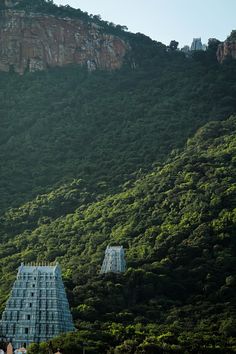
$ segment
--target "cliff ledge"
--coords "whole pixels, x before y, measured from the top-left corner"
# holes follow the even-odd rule
[[[118,37],[110,34],[103,33],[100,26],[91,22],[84,22],[79,19],[63,18],[37,13],[27,13],[24,11],[13,9],[7,9],[0,12],[0,71],[8,71],[13,70],[21,75],[27,70],[32,71],[43,70],[49,67],[61,66],[69,64],[73,64],[86,65],[89,70],[101,69],[110,70],[118,69],[122,66],[125,55],[129,49],[129,45],[125,41]]]

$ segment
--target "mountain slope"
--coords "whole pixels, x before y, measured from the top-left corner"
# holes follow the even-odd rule
[[[212,39],[207,51],[194,53],[189,57],[141,34],[133,34],[118,26],[69,7],[58,7],[50,0],[7,0],[0,3],[0,29],[4,53],[17,51],[13,37],[20,35],[17,40],[21,44],[20,55],[10,59],[0,53],[0,64],[8,65],[9,73],[0,72],[0,308],[3,309],[20,262],[55,261],[60,262],[75,322],[80,331],[53,340],[54,349],[60,346],[65,354],[79,354],[85,344],[87,353],[127,354],[162,353],[232,353],[236,351],[236,324],[235,301],[236,273],[235,264],[236,188],[235,149],[236,117],[227,118],[236,112],[236,60],[224,60],[222,66],[217,62],[216,53],[219,41]],[[99,271],[107,244],[124,244],[128,267],[125,274],[100,276]],[[56,51],[53,56],[61,68],[47,68],[51,61],[40,62],[44,49]],[[21,32],[14,29],[14,36],[3,26],[10,21],[8,16],[25,30]],[[30,354],[48,354],[48,343],[31,347]],[[81,65],[64,65],[72,62],[71,54],[76,47],[76,56],[83,56]],[[82,37],[75,40],[81,44],[77,49],[74,40],[79,25]],[[40,49],[31,44],[32,38],[43,41]],[[69,37],[70,49],[61,46]],[[84,56],[80,50],[84,40]],[[65,52],[71,53],[69,59],[64,56]],[[112,71],[95,70],[120,68]],[[43,72],[29,72],[42,68]],[[119,59],[114,66],[114,58]]]
[[[176,51],[169,51],[167,47],[139,33],[133,34],[124,30],[124,26],[115,25],[67,6],[56,6],[52,1],[38,0],[28,0],[1,2],[0,30],[4,35],[3,47],[11,53],[18,50],[6,32],[12,26],[7,26],[4,19],[10,13],[14,24],[14,15],[25,30],[16,32],[24,37],[18,39],[27,42],[33,35],[34,45],[49,48],[55,44],[59,52],[61,36],[66,40],[65,29],[55,31],[54,21],[66,23],[78,21],[81,32],[78,38],[91,48],[91,62],[101,55],[97,53],[97,42],[106,43],[105,36],[109,36],[128,47],[126,54],[122,51],[122,60],[116,67],[122,66],[120,70],[110,72],[99,70],[91,73],[86,63],[85,67],[71,65],[58,69],[54,68],[40,73],[29,73],[28,68],[22,78],[13,72],[0,74],[0,214],[12,207],[21,205],[31,200],[40,194],[48,192],[79,179],[83,180],[87,192],[92,194],[95,200],[103,195],[118,192],[124,182],[132,180],[146,172],[155,164],[164,161],[172,149],[182,147],[186,141],[203,124],[213,119],[221,120],[235,112],[235,93],[236,61],[229,61],[221,65],[217,62],[216,53],[217,48],[211,45],[206,52],[195,53],[191,58],[186,58],[183,53]],[[33,54],[22,44],[19,67],[25,68],[25,64],[29,65],[30,55],[35,54],[37,59],[37,49],[33,50]],[[37,37],[39,28],[48,28],[41,39]],[[102,40],[94,39],[96,43],[91,42],[92,31]],[[75,27],[68,29],[68,35],[73,37]],[[77,55],[81,55],[83,45],[79,47]],[[38,24],[38,15],[43,20]],[[107,51],[113,52],[112,48],[108,46]],[[2,60],[5,64],[6,60],[3,54]],[[72,62],[67,60],[60,65]],[[14,66],[14,59],[10,64]]]
[[[24,213],[28,213],[28,207],[23,207],[2,219],[6,229],[9,224],[11,237],[1,248],[1,299],[6,296],[17,265],[22,261],[58,260],[62,264],[74,317],[81,329],[77,334],[59,339],[67,354],[70,340],[70,350],[76,354],[84,341],[90,343],[92,352],[102,353],[110,347],[118,346],[115,353],[139,353],[142,349],[146,353],[158,353],[164,348],[170,352],[180,352],[187,348],[189,353],[208,353],[231,353],[235,344],[233,337],[235,333],[235,301],[236,271],[235,267],[236,185],[235,155],[236,151],[236,118],[232,117],[226,121],[209,123],[198,131],[194,138],[190,139],[182,152],[173,153],[169,161],[146,176],[135,182],[133,187],[125,186],[123,192],[87,206],[81,206],[73,213],[52,221],[38,220],[38,226],[30,226],[24,223]],[[107,244],[123,244],[126,249],[128,269],[124,276],[111,276],[103,277],[97,274],[101,264],[104,250]],[[22,217],[21,234],[18,234],[21,213]],[[96,329],[95,333],[86,331],[90,328]],[[35,201],[36,208],[44,209]],[[16,227],[14,231],[15,215]],[[93,328],[92,321],[96,321]]]
[[[132,178],[132,174],[139,170],[148,170],[153,163],[163,161],[171,150],[183,146],[187,138],[191,135],[203,124],[212,119],[223,119],[235,110],[235,87],[236,65],[234,61],[220,66],[214,60],[209,63],[195,59],[187,59],[178,53],[166,53],[164,60],[157,51],[156,57],[148,60],[134,70],[125,67],[121,70],[113,73],[97,72],[90,74],[86,70],[76,67],[57,69],[41,73],[27,74],[22,77],[0,73],[0,186],[1,196],[0,207],[1,211],[13,206],[18,206],[40,194],[75,179],[84,179],[89,190],[97,190],[98,194],[118,191],[119,185]]]

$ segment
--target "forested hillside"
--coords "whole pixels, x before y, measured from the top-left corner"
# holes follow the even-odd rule
[[[148,171],[152,164],[164,161],[172,149],[182,147],[188,137],[207,121],[226,118],[235,111],[235,89],[236,66],[234,61],[219,65],[210,49],[205,53],[200,53],[192,58],[187,58],[181,53],[163,53],[163,49],[158,48],[145,38],[140,43],[140,58],[136,47],[137,69],[131,69],[129,63],[121,70],[114,72],[98,72],[88,73],[84,68],[70,67],[32,74],[28,73],[21,77],[14,73],[8,74],[0,73],[0,190],[1,194],[0,207],[1,212],[12,206],[19,206],[36,196],[77,179],[82,179],[86,184],[89,191],[101,194],[118,191],[121,184],[128,180],[136,178],[136,174]]]
[[[64,354],[80,354],[83,346],[88,354],[154,354],[158,353],[199,354],[236,353],[236,313],[235,309],[236,267],[236,83],[236,61],[229,58],[219,65],[216,55],[219,42],[212,38],[206,51],[191,52],[187,56],[176,48],[168,47],[141,34],[130,34],[125,26],[116,25],[68,6],[57,6],[50,0],[7,1],[9,11],[24,11],[24,15],[38,13],[62,18],[78,19],[96,27],[96,31],[121,37],[127,51],[122,68],[114,71],[90,70],[86,67],[73,65],[31,73],[27,69],[21,77],[13,71],[0,74],[0,310],[4,308],[20,262],[59,262],[62,268],[65,284],[77,331],[52,340],[53,349],[62,348]],[[125,246],[127,271],[119,275],[111,274],[103,276],[98,273],[108,244]],[[48,354],[49,343],[31,346],[28,354]],[[0,5],[0,17],[7,8],[3,0]]]
[[[173,152],[168,161],[137,181],[124,185],[122,192],[92,203],[86,199],[86,193],[79,181],[50,193],[6,214],[1,221],[1,228],[5,234],[5,242],[1,246],[0,260],[1,270],[1,302],[6,298],[17,267],[21,261],[59,261],[62,266],[71,305],[75,321],[80,331],[53,341],[55,347],[59,345],[64,349],[64,353],[79,353],[84,342],[89,353],[168,353],[230,353],[235,351],[235,296],[236,276],[235,272],[236,182],[235,156],[236,148],[236,117],[227,120],[210,122],[199,130],[193,138],[189,139],[183,151]],[[102,276],[98,274],[107,244],[123,244],[126,249],[128,271],[119,277],[114,275]],[[50,203],[57,205],[58,199],[62,208],[74,192],[78,201],[79,208],[63,217],[50,216]],[[46,345],[42,344],[39,349],[35,345],[31,353],[47,353]]]

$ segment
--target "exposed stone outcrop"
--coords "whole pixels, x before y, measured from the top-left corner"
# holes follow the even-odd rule
[[[32,71],[43,70],[49,67],[61,66],[69,64],[73,64],[87,65],[89,70],[100,69],[113,70],[121,67],[126,53],[129,49],[129,45],[123,40],[113,35],[102,33],[100,27],[93,23],[86,23],[79,19],[59,18],[54,16],[34,13],[29,14],[24,11],[11,9],[0,12],[0,71],[8,71],[12,69],[21,74],[28,70]]]
[[[236,59],[236,40],[229,40],[229,39],[219,45],[218,47],[217,54],[217,58],[220,63],[222,63],[225,59],[230,58]]]

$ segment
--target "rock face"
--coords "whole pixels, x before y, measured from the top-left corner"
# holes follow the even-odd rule
[[[49,67],[61,66],[69,64],[78,64],[87,66],[89,70],[99,69],[112,70],[120,68],[123,63],[125,55],[129,49],[129,45],[120,38],[113,35],[102,33],[100,27],[93,23],[86,23],[79,19],[59,18],[54,16],[34,13],[29,13],[11,9],[0,12],[0,71],[8,71],[12,69],[22,75],[27,70],[32,71],[43,70]]]
[[[221,43],[218,47],[217,54],[217,58],[220,63],[221,63],[227,58],[231,58],[236,59],[236,40],[226,40],[225,42]]]

